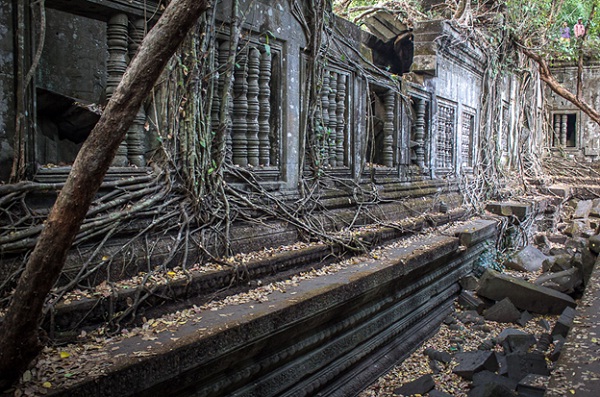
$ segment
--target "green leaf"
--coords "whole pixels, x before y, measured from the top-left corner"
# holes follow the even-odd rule
[[[270,56],[271,54],[271,48],[269,44],[265,43],[264,46],[266,54]]]

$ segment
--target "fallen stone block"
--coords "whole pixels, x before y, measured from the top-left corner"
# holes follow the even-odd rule
[[[486,306],[485,302],[471,291],[463,290],[458,298],[458,304],[462,307],[467,310],[473,310],[480,314],[483,312]]]
[[[589,216],[593,217],[600,218],[600,199],[597,198],[592,200],[592,208],[590,211]]]
[[[557,291],[569,294],[574,292],[575,288],[582,284],[582,278],[579,269],[572,267],[572,268],[558,272],[551,272],[543,274],[534,281],[534,284],[539,285],[553,289]]]
[[[499,352],[495,352],[495,354],[499,367],[497,371],[498,375],[507,377],[508,376],[507,365],[506,357],[503,353]]]
[[[591,236],[588,240],[588,245],[590,250],[596,254],[600,254],[600,235],[593,235],[595,236]]]
[[[537,341],[534,335],[530,334],[519,335],[517,334],[507,336],[502,344],[505,354],[516,352],[527,352]]]
[[[561,314],[558,319],[553,328],[551,334],[553,337],[559,335],[565,338],[570,330],[573,324],[573,322],[577,314],[576,310],[568,306]]]
[[[567,238],[565,235],[561,234],[552,234],[547,236],[548,240],[553,243],[560,244],[565,244]]]
[[[527,326],[525,325],[534,317],[526,310],[521,313],[521,316],[517,322],[517,323],[523,327]]]
[[[542,269],[545,273],[549,271],[556,272],[561,271],[569,269],[573,267],[571,259],[572,259],[572,255],[566,254],[559,254],[552,256],[548,256],[544,261],[542,265]]]
[[[507,328],[502,331],[498,335],[495,339],[496,343],[501,344],[499,345],[503,344],[507,337],[511,335],[528,335],[525,332],[514,328]]]
[[[552,336],[548,333],[543,333],[537,341],[534,351],[535,352],[544,354],[548,349],[553,340]]]
[[[507,268],[520,271],[524,271],[533,272],[537,271],[542,268],[543,263],[546,257],[541,251],[532,245],[528,245],[520,251],[514,255],[504,263]]]
[[[559,335],[555,335],[553,342],[554,344],[554,348],[552,352],[550,353],[549,358],[552,362],[556,362],[559,358],[561,354],[563,346],[564,346],[565,338]]]
[[[407,396],[411,396],[417,394],[423,395],[431,390],[435,388],[435,383],[431,374],[426,374],[415,380],[405,384],[398,388],[394,390],[394,395]]]
[[[519,320],[521,316],[521,312],[513,305],[509,298],[505,298],[495,304],[484,312],[484,318],[489,321],[493,321],[503,323],[515,323]]]
[[[527,204],[512,202],[505,202],[503,203],[496,202],[492,203],[488,203],[485,209],[497,215],[506,216],[515,216],[518,220],[522,221],[530,215],[531,209],[531,205]]]
[[[456,230],[455,234],[460,240],[460,244],[466,247],[470,247],[479,242],[484,240],[496,232],[497,222],[492,220],[485,220],[481,219],[468,222]]]
[[[547,366],[544,355],[539,353],[530,353],[517,352],[506,354],[508,377],[519,381],[529,374],[535,374],[548,376],[550,372]]]
[[[504,386],[510,390],[515,390],[519,381],[507,377],[501,376],[495,373],[490,371],[484,370],[473,375],[473,387],[476,387],[494,383]]]
[[[583,249],[588,247],[588,240],[587,238],[577,237],[572,237],[567,239],[565,243],[565,247],[567,250],[570,248],[577,250],[579,252]]]
[[[576,304],[573,298],[563,293],[522,280],[503,274],[497,272],[491,269],[486,269],[480,280],[480,285],[477,293],[481,296],[498,301],[507,298],[519,309],[541,314],[560,314],[567,307],[574,307]]]
[[[467,395],[469,397],[513,397],[517,396],[516,392],[509,389],[504,386],[497,384],[487,384],[485,385],[476,387],[470,390]]]
[[[434,360],[447,364],[451,362],[452,360],[452,355],[446,352],[436,350],[432,348],[426,348],[424,351],[424,355],[425,355],[431,359]]]
[[[463,290],[474,291],[477,289],[478,285],[478,280],[475,276],[471,275],[466,275],[468,276],[463,277],[459,280],[459,284]]]
[[[593,203],[592,200],[580,200],[577,204],[577,206],[573,215],[573,219],[583,219],[588,218],[589,215],[593,207]]]
[[[575,219],[568,224],[566,228],[561,231],[568,236],[574,238],[580,238],[584,230],[588,230],[590,228],[588,219]]]
[[[474,310],[467,310],[457,314],[457,317],[459,321],[466,325],[469,324],[484,324],[485,322],[484,318],[476,311]]]
[[[534,374],[529,374],[519,382],[516,388],[519,396],[528,397],[543,397],[548,385],[549,380],[549,376],[540,375]]]
[[[548,187],[548,191],[553,195],[563,198],[568,198],[571,194],[571,190],[570,186],[566,185],[556,184],[558,185],[553,185]]]
[[[473,351],[471,352],[464,352],[458,353],[454,356],[454,360],[459,364],[453,369],[453,373],[454,373],[464,378],[471,380],[474,374],[481,371],[486,370],[494,372],[498,369],[498,363],[495,354],[490,351]]]

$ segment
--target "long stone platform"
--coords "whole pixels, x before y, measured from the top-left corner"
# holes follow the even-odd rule
[[[410,353],[435,330],[449,311],[459,290],[458,280],[471,271],[474,262],[490,245],[496,234],[495,222],[481,220],[463,224],[457,229],[397,242],[372,254],[370,259],[351,261],[338,269],[307,280],[284,282],[261,302],[249,301],[190,314],[188,320],[161,333],[137,335],[130,337],[114,337],[91,359],[104,358],[93,375],[72,380],[48,392],[54,396],[216,396],[225,395],[248,396],[351,396]],[[84,357],[65,357],[64,366],[70,360]]]

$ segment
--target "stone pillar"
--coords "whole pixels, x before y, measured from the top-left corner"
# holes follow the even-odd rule
[[[329,85],[329,110],[328,112],[329,116],[328,133],[326,142],[328,157],[328,164],[334,168],[336,165],[336,146],[337,124],[337,114],[336,116],[337,104],[336,100],[337,94],[337,73],[331,71]]]
[[[387,167],[393,167],[394,163],[393,135],[394,133],[394,116],[395,98],[395,94],[393,90],[387,90],[383,97],[383,103],[385,112],[384,117],[383,131],[384,137],[383,136],[382,159],[383,165]]]
[[[233,102],[231,96],[231,90],[226,96],[228,99],[228,109],[225,110],[225,130],[224,134],[225,144],[225,151],[224,156],[226,162],[231,163],[232,161],[232,121],[231,116],[233,112]],[[227,75],[226,67],[229,55],[229,42],[225,40],[220,44],[218,52],[219,75],[218,88],[218,94],[219,98],[223,98],[224,93],[223,92]],[[221,104],[219,110],[220,110]]]
[[[259,94],[259,83],[260,51],[254,47],[249,50],[248,57],[248,84],[247,97],[248,101],[247,126],[248,164],[255,167],[259,165],[259,136],[258,138],[259,129],[258,118],[260,109],[258,96]]]
[[[269,121],[271,116],[270,99],[271,92],[270,88],[271,70],[271,57],[270,53],[263,49],[260,60],[259,75],[259,95],[258,99],[259,103],[259,115],[258,119],[259,127],[259,163],[262,165],[267,166],[271,165],[270,156],[271,147],[270,140],[270,125]]]
[[[416,163],[420,168],[424,168],[425,164],[425,152],[424,148],[425,144],[424,140],[425,138],[425,115],[426,103],[424,99],[414,99],[415,101],[416,118],[414,126],[414,135],[415,147]]]
[[[336,166],[344,166],[345,157],[344,154],[345,132],[346,132],[345,125],[345,114],[346,106],[345,108],[346,94],[346,75],[339,73],[337,81],[337,102],[336,106],[337,128],[335,147]]]
[[[568,116],[564,113],[561,117],[560,141],[561,142],[560,146],[562,147],[566,147],[567,145],[567,124]]]
[[[247,52],[242,51],[238,53],[234,75],[235,75],[234,84],[232,140],[232,158],[233,164],[243,167],[248,166],[248,141],[246,136],[247,128],[247,123],[246,119],[248,112],[248,102],[247,98],[248,86],[247,78],[248,74],[247,69]]]
[[[127,157],[130,164],[140,167],[146,166],[145,156],[146,148],[146,139],[144,126],[146,121],[146,114],[142,105],[138,111],[131,126],[128,131],[127,136]],[[144,37],[146,28],[145,20],[142,17],[130,23],[129,36],[129,58],[133,59]]]
[[[321,155],[322,166],[328,165],[328,159],[329,155],[327,145],[328,136],[329,120],[329,89],[330,91],[329,82],[329,72],[325,71],[324,70],[321,91],[321,128],[320,147],[319,147]]]
[[[554,116],[554,127],[552,140],[551,145],[557,147],[559,147],[561,143],[561,116],[556,114]]]
[[[108,49],[107,72],[106,95],[108,100],[110,100],[124,73],[127,67],[128,62],[127,58],[128,46],[128,18],[126,14],[115,14],[108,20],[107,27],[107,39]],[[114,166],[128,166],[126,139],[120,145],[112,164]]]

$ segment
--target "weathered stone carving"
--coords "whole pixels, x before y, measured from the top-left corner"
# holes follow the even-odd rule
[[[247,125],[248,165],[255,166],[259,166],[259,136],[258,138],[259,129],[258,118],[260,109],[258,96],[259,94],[259,77],[260,55],[259,50],[253,47],[249,49],[248,56],[248,83],[247,98],[248,102]]]
[[[232,158],[233,164],[243,167],[248,166],[248,142],[246,134],[248,125],[247,125],[248,103],[247,95],[248,91],[248,83],[247,79],[248,73],[248,58],[247,51],[240,51],[237,56],[236,67],[234,74],[233,118],[232,135]]]
[[[142,106],[138,111],[130,128],[127,134],[127,157],[130,164],[141,167],[146,165],[145,157],[146,143],[144,126],[146,119],[146,115]],[[129,58],[132,59],[135,55],[144,37],[146,28],[145,20],[141,18],[134,21],[130,24],[129,35]]]
[[[395,95],[394,91],[389,89],[384,93],[384,100],[385,116],[383,129],[384,135],[383,142],[382,155],[383,165],[387,167],[392,167],[394,164],[394,152],[393,147],[394,139],[393,135],[394,131],[394,123]]]
[[[329,112],[328,110],[329,117],[328,132],[326,142],[328,157],[328,164],[334,168],[336,165],[336,146],[337,124],[337,114],[336,116],[337,104],[336,100],[337,94],[337,84],[338,74],[332,71],[330,74],[329,83]]]
[[[337,103],[336,107],[337,127],[335,146],[336,165],[339,167],[344,165],[344,150],[345,134],[346,130],[345,126],[346,96],[346,75],[339,73],[337,81]]]
[[[271,54],[265,49],[261,52],[259,72],[259,115],[258,119],[259,127],[259,164],[266,166],[270,166],[271,164],[270,157],[271,147],[269,135],[270,135],[270,123],[269,123],[271,115],[270,101],[271,91],[270,87],[271,73]]]
[[[413,98],[415,103],[415,107],[416,119],[414,123],[414,147],[415,157],[413,161],[421,168],[424,168],[425,164],[425,152],[424,148],[425,132],[425,124],[426,102],[424,99],[418,98]]]

